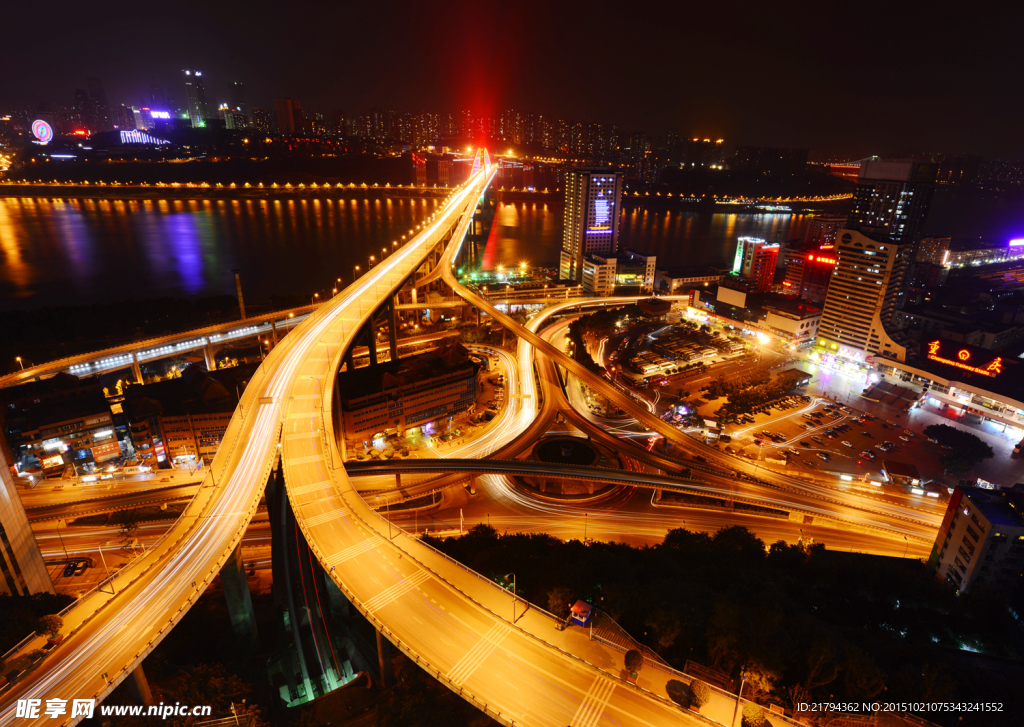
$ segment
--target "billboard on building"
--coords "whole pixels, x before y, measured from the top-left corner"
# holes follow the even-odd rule
[[[718,286],[717,300],[719,301],[740,308],[745,308],[747,295],[744,291],[739,291],[728,288],[723,285]]]

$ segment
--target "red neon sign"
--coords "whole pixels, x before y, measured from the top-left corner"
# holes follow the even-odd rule
[[[928,358],[934,361],[959,368],[968,371],[990,377],[994,377],[1002,373],[1002,357],[996,357],[983,368],[964,363],[971,358],[971,352],[966,349],[962,349],[957,352],[957,360],[945,358],[939,355],[941,342],[937,340],[928,343]]]

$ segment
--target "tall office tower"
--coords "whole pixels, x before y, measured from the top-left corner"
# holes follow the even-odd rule
[[[922,239],[919,241],[915,256],[914,261],[918,263],[924,263],[941,266],[945,264],[949,255],[949,251],[951,238],[938,238],[933,237]]]
[[[159,110],[167,110],[167,101],[162,87],[154,80],[149,84],[148,97],[148,102],[150,107]]]
[[[839,229],[844,227],[846,223],[846,218],[837,216],[811,217],[802,242],[812,245],[834,244],[836,233]]]
[[[680,164],[685,168],[708,168],[721,165],[724,158],[724,139],[715,140],[694,138],[680,143]]]
[[[303,132],[303,114],[300,101],[289,98],[283,99],[275,99],[275,108],[277,128],[278,133],[282,135],[295,135]]]
[[[114,110],[115,121],[116,128],[120,130],[132,130],[136,128],[134,113],[133,109],[120,103]]]
[[[186,90],[187,113],[194,129],[205,127],[206,121],[209,117],[203,81],[202,72],[186,70],[183,73]]]
[[[235,112],[235,122],[236,128],[244,128],[239,125],[239,121],[243,120],[248,124],[251,120],[248,106],[246,100],[244,83],[235,81],[229,89],[229,104],[233,112]],[[244,119],[238,119],[239,113]]]
[[[76,123],[89,130],[94,132],[100,130],[95,117],[95,110],[92,102],[85,89],[76,89],[74,96],[74,113],[76,117]]]
[[[732,273],[746,279],[748,283],[748,292],[769,292],[772,288],[780,246],[778,243],[769,243],[762,239],[750,237],[739,237],[737,245]]]
[[[592,253],[607,256],[615,253],[618,244],[619,218],[618,210],[622,192],[623,177],[621,172],[613,172],[606,169],[590,169],[582,168],[569,171],[566,178],[563,244],[560,260],[560,279],[578,281],[582,273],[583,259],[586,254]]]
[[[90,98],[93,104],[95,117],[100,131],[111,131],[114,127],[113,119],[103,84],[98,78],[91,77],[86,79],[86,83]]]
[[[906,347],[885,330],[897,330],[892,321],[910,257],[911,246],[894,244],[888,241],[877,241],[855,230],[841,229],[837,236],[835,251],[837,262],[829,285],[818,333],[818,344],[828,351],[850,359],[862,359],[866,356],[880,355],[905,361]]]
[[[834,245],[829,244],[822,246],[805,246],[793,249],[787,249],[785,255],[785,266],[786,274],[783,283],[783,293],[814,303],[821,303],[825,301],[831,277],[837,261]]]
[[[890,242],[898,244],[912,244],[921,231],[930,204],[936,172],[936,165],[913,162],[867,161],[861,165],[853,198],[853,205],[846,223],[846,229],[856,230],[878,242]]]
[[[53,593],[54,589],[37,542],[27,520],[27,516],[11,474],[11,469],[2,451],[0,451],[0,518],[0,592],[12,595],[28,595],[42,592]]]
[[[268,110],[257,108],[253,108],[253,126],[262,133],[268,134],[272,132],[272,125],[273,127],[271,112]]]

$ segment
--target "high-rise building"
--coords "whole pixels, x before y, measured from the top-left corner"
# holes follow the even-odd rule
[[[98,127],[98,131],[110,131],[114,129],[114,124],[104,87],[100,79],[94,77],[86,78],[86,83],[89,94],[94,110],[94,114]]]
[[[763,174],[776,175],[793,174],[803,172],[806,167],[808,155],[808,149],[788,148],[737,147],[732,168]]]
[[[825,301],[830,280],[837,261],[834,244],[803,246],[787,249],[785,255],[785,275],[782,292],[810,302],[821,303]]]
[[[720,166],[724,160],[723,139],[712,140],[708,139],[693,138],[678,143],[679,151],[672,154],[678,156],[680,165],[684,168],[701,168],[705,169]]]
[[[912,162],[877,161],[872,160],[861,163],[853,200],[853,205],[846,224],[847,229],[856,230],[878,242],[890,242],[898,244],[909,244],[915,241],[922,229],[931,199],[936,172],[935,165]]]
[[[234,81],[229,90],[229,105],[236,116],[235,120],[236,128],[244,128],[244,126],[239,126],[239,121],[244,120],[246,126],[251,120],[248,107],[246,101],[244,82]],[[245,119],[238,119],[239,114]]]
[[[619,204],[622,194],[622,173],[608,170],[580,168],[572,170],[567,174],[566,181],[563,242],[560,258],[560,279],[578,281],[582,273],[584,256],[589,253],[605,256],[613,255],[617,249],[619,225]]]
[[[855,230],[841,229],[837,237],[835,251],[837,260],[828,289],[818,334],[818,344],[828,352],[852,359],[881,355],[905,361],[906,347],[890,335],[885,328],[896,330],[893,320],[912,246],[894,244],[888,241],[877,241]]]
[[[299,100],[288,98],[283,99],[275,99],[275,113],[278,133],[282,135],[288,135],[292,136],[303,133],[303,114]]]
[[[769,292],[772,288],[780,247],[778,243],[769,243],[762,239],[750,237],[740,237],[738,241],[732,270],[733,274],[749,281],[747,292]]]
[[[254,108],[252,113],[253,115],[253,126],[261,132],[267,134],[271,133],[273,129],[273,125],[271,113],[268,109]]]
[[[946,264],[949,254],[951,238],[941,238],[931,237],[922,239],[919,242],[915,256],[914,261],[918,263],[925,263],[940,266]]]
[[[183,74],[186,92],[187,112],[193,128],[201,128],[206,126],[206,120],[209,116],[203,80],[201,71],[184,70]]]
[[[803,242],[809,245],[829,245],[834,244],[836,233],[838,230],[846,225],[846,218],[839,216],[821,216],[819,217],[812,217],[809,222],[803,240]]]
[[[44,592],[53,593],[54,589],[37,542],[28,522],[26,513],[12,476],[10,465],[0,447],[0,592],[12,595],[27,595]]]
[[[1006,592],[1021,580],[1024,551],[1024,486],[1018,485],[998,491],[974,487],[957,487],[951,497],[927,564],[938,578],[946,581],[956,588],[958,596],[975,586],[985,586]]]

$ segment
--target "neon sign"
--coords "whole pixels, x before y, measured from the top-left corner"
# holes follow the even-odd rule
[[[609,201],[602,196],[595,199],[593,204],[594,210],[594,225],[588,228],[588,233],[594,233],[607,232],[611,230],[611,214]]]
[[[31,128],[33,134],[41,143],[45,144],[51,141],[53,137],[53,132],[51,126],[45,121],[40,119],[33,122]]]
[[[967,363],[971,357],[971,352],[965,348],[956,352],[957,360],[942,357],[939,353],[941,342],[937,340],[928,343],[928,359],[975,373],[993,378],[1002,373],[1002,357],[995,358],[984,367],[974,366]]]
[[[120,133],[121,144],[141,144],[164,145],[169,144],[168,141],[154,137],[146,133],[135,130],[128,131],[122,130]]]

